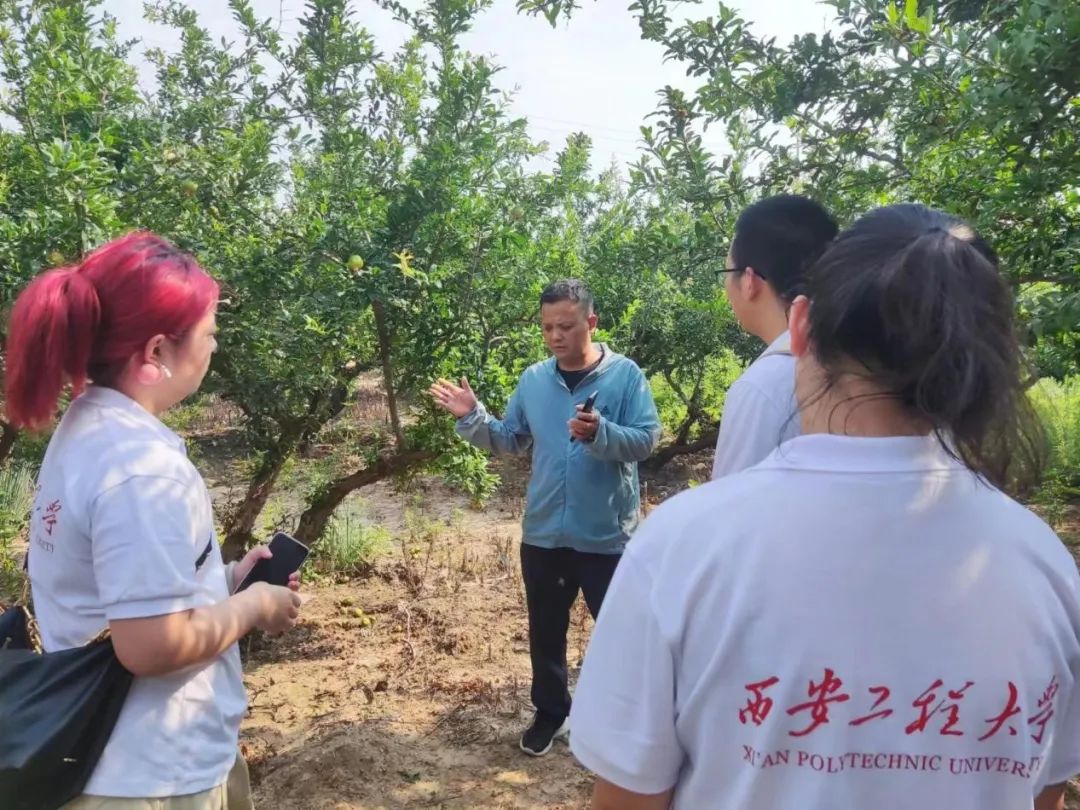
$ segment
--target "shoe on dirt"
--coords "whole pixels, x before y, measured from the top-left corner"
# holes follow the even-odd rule
[[[522,751],[528,755],[538,757],[546,755],[551,749],[556,738],[564,737],[569,734],[569,726],[568,719],[555,719],[537,712],[531,726],[523,733],[519,744]]]

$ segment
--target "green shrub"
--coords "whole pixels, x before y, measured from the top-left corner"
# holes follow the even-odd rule
[[[316,569],[321,573],[333,575],[351,575],[359,573],[370,566],[389,546],[390,534],[384,528],[374,525],[355,513],[343,510],[332,517],[323,536],[312,550]]]
[[[20,468],[35,474],[40,465],[52,435],[51,429],[43,432],[34,433],[22,430],[18,435],[14,444],[8,466]]]
[[[258,520],[256,537],[269,538],[277,531],[291,532],[295,530],[295,521],[281,498],[271,497],[264,506]]]
[[[190,432],[206,420],[207,402],[206,397],[200,396],[172,408],[162,415],[161,420],[165,425],[175,433],[182,434]]]
[[[1049,479],[1057,481],[1067,490],[1080,489],[1080,377],[1071,377],[1062,382],[1051,379],[1043,379],[1032,390],[1031,397],[1049,439],[1049,462],[1048,467]],[[1080,497],[1080,491],[1073,494]]]
[[[32,469],[28,465],[12,463],[0,470],[0,602],[7,603],[20,591],[22,580],[19,561],[15,556],[14,545],[26,528],[32,506],[35,482]]]
[[[484,504],[498,488],[501,482],[500,475],[491,471],[486,454],[462,441],[450,447],[439,460],[436,465],[447,484],[463,492],[469,496],[473,506],[478,508]]]
[[[737,358],[731,352],[725,352],[723,356],[707,358],[699,399],[702,417],[693,427],[688,438],[693,439],[704,429],[719,422],[726,392],[741,372],[742,368]],[[654,374],[649,381],[665,437],[672,438],[686,419],[688,408],[662,374]],[[691,392],[696,381],[689,379],[679,379],[677,374],[677,382],[684,391]]]

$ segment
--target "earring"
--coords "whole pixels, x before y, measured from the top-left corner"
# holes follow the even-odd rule
[[[160,384],[163,380],[172,377],[171,373],[165,366],[152,363],[143,363],[137,371],[136,378],[141,385],[152,386]]]

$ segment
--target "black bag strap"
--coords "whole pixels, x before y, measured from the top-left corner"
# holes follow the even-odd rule
[[[31,590],[28,566],[29,553],[31,542],[28,535],[27,540],[27,549],[23,559],[22,570],[22,586],[19,598],[17,604],[23,606],[24,608],[30,606]]]
[[[195,563],[196,572],[198,571],[206,561],[212,551],[215,539],[212,535],[207,543],[206,547],[197,559]]]

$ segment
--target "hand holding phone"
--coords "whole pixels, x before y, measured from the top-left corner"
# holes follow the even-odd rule
[[[259,559],[236,589],[237,594],[255,582],[265,582],[273,585],[288,586],[290,576],[299,569],[306,559],[310,552],[309,548],[287,534],[278,531],[273,537],[268,545],[272,557]]]
[[[588,397],[582,407],[580,413],[591,413],[598,395],[598,391],[593,391]],[[575,436],[571,435],[570,438],[572,444],[575,440]]]

